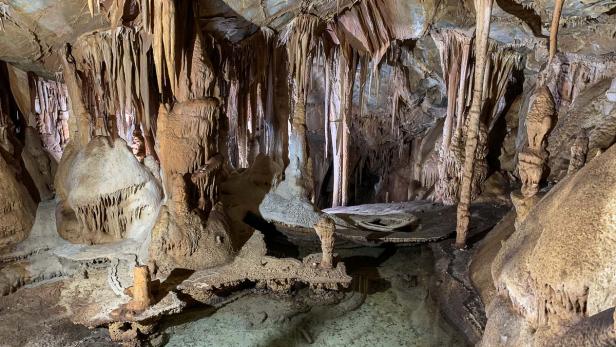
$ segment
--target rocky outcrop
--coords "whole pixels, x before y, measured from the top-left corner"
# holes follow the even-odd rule
[[[502,345],[519,345],[524,341],[531,341],[533,345],[540,345],[556,335],[563,333],[569,327],[614,306],[615,298],[613,289],[616,270],[613,260],[616,241],[614,235],[616,231],[614,222],[616,207],[616,173],[613,169],[616,164],[616,147],[612,146],[608,151],[591,161],[575,174],[569,176],[552,189],[535,207],[503,246],[491,267],[496,288],[502,298],[499,305],[488,311],[489,319],[483,344],[487,346]],[[526,335],[503,342],[491,340],[497,334],[491,329],[499,329],[499,336],[507,336],[514,332],[502,327],[506,320],[515,320],[516,324],[529,327],[523,330]],[[501,307],[509,305],[509,310]]]

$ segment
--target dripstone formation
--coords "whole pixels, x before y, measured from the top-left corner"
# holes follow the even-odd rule
[[[616,0],[52,0],[20,1],[0,0],[0,322],[0,345],[234,345],[363,345],[616,346],[616,214]]]

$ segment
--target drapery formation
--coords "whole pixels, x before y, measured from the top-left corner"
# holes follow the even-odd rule
[[[287,93],[286,88],[281,87],[280,76],[286,76],[286,68],[284,63],[286,58],[286,52],[278,46],[273,31],[267,28],[262,28],[251,36],[228,48],[225,52],[224,63],[224,78],[228,84],[226,112],[229,126],[228,130],[229,138],[228,142],[230,163],[237,168],[245,168],[250,166],[258,154],[264,154],[270,156],[273,160],[282,164],[287,161],[286,148],[286,141],[281,140],[286,136],[286,120],[280,112],[280,99]]]
[[[150,48],[150,42],[141,35],[135,29],[126,27],[120,27],[106,31],[97,32],[81,37],[73,48],[73,56],[76,61],[76,67],[82,74],[83,97],[96,133],[122,137],[128,141],[132,141],[132,132],[137,124],[143,124],[146,132],[150,132],[150,123],[153,107],[148,69],[148,58],[147,53]]]
[[[443,127],[442,141],[436,149],[439,157],[438,170],[438,179],[435,186],[435,200],[448,204],[457,204],[464,160],[464,150],[467,139],[470,107],[472,103],[472,93],[474,82],[472,78],[476,64],[473,46],[475,38],[458,30],[445,30],[434,33],[433,37],[439,49],[443,74],[447,89],[447,113]],[[472,183],[472,195],[476,196],[480,191],[481,184],[487,176],[487,138],[502,110],[506,91],[515,70],[520,69],[521,56],[510,48],[501,46],[493,42],[489,42],[482,87],[484,91],[481,102],[482,106],[478,131],[478,145],[474,157],[474,177]]]

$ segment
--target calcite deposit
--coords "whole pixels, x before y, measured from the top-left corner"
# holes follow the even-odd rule
[[[0,0],[0,305],[0,345],[107,345],[156,346],[165,344],[230,345],[358,345],[603,346],[616,345],[615,315],[616,205],[616,0]],[[191,324],[209,327],[205,335],[190,336]]]

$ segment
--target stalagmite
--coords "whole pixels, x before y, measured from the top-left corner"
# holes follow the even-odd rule
[[[456,247],[463,248],[466,246],[466,240],[469,227],[470,217],[470,212],[471,192],[474,167],[474,160],[478,142],[479,125],[482,107],[482,99],[484,75],[484,70],[488,46],[488,40],[493,0],[475,0],[476,18],[476,65],[474,78],[473,95],[473,99],[469,113],[469,122],[467,130],[467,140],[465,150],[465,157],[462,180],[460,191],[460,199],[457,210]]]
[[[586,161],[586,157],[588,153],[589,139],[583,131],[576,138],[572,146],[571,146],[569,167],[568,168],[567,174],[571,174],[579,170],[585,165]]]
[[[133,277],[133,285],[130,289],[130,295],[132,298],[130,302],[126,305],[126,309],[136,313],[146,310],[153,302],[150,272],[148,266],[144,265],[134,266]]]
[[[540,153],[545,152],[545,144],[546,136],[551,128],[553,121],[553,117],[555,113],[555,103],[550,89],[546,86],[543,86],[538,88],[534,95],[535,99],[533,104],[526,118],[526,124],[528,144],[528,148],[535,153]]]
[[[324,269],[329,269],[333,268],[333,252],[335,240],[335,231],[336,227],[334,222],[331,218],[324,214],[314,226],[314,228],[321,242],[322,256],[321,262],[319,264],[320,267]]]
[[[548,153],[546,150],[546,139],[549,132],[552,128],[555,111],[555,104],[554,99],[550,90],[547,86],[538,87],[534,95],[534,100],[526,117],[525,126],[526,124],[527,143],[523,151],[518,154],[518,170],[522,185],[520,192],[515,191],[511,193],[511,198],[516,210],[516,216],[515,225],[518,226],[525,220],[528,214],[540,198],[538,194],[544,171],[545,164],[548,158]]]
[[[520,152],[518,158],[518,168],[520,177],[522,184],[521,192],[524,197],[529,198],[535,196],[539,190],[539,186],[543,173],[543,168],[545,157],[537,153],[528,151],[530,152]]]
[[[288,24],[282,36],[281,41],[286,44],[289,63],[289,72],[292,82],[293,114],[291,118],[291,131],[289,137],[289,164],[285,172],[285,180],[288,180],[299,189],[300,198],[309,198],[313,189],[312,168],[309,160],[306,127],[306,99],[308,95],[312,60],[316,47],[319,22],[319,18],[311,15],[300,15]]]

